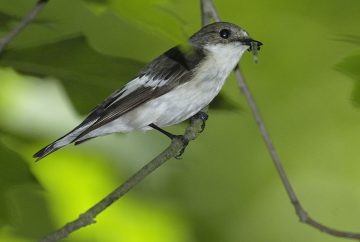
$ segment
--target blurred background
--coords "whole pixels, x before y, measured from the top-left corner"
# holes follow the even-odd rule
[[[33,162],[32,155],[41,148],[64,134],[78,124],[87,112],[115,89],[127,82],[147,62],[188,37],[200,28],[199,2],[191,0],[106,0],[51,0],[33,23],[17,36],[0,58],[0,241],[9,242],[35,241],[76,217],[111,191],[168,145],[169,140],[157,132],[122,134],[102,137],[76,147],[70,146],[55,153],[38,163]],[[235,23],[246,29],[252,37],[264,43],[258,64],[254,64],[250,53],[246,53],[241,62],[241,67],[260,108],[287,172],[301,201],[310,214],[321,222],[339,229],[360,232],[360,152],[359,148],[360,134],[360,2],[356,0],[305,1],[267,0],[242,1],[238,0],[222,0],[215,3],[223,20]],[[96,219],[97,223],[74,233],[65,241],[108,242],[118,241],[135,242],[258,242],[262,241],[291,242],[313,241],[339,242],[347,240],[329,236],[300,223],[297,218],[266,150],[244,98],[239,93],[235,78],[231,75],[222,91],[221,96],[211,107],[205,131],[196,141],[190,144],[182,160],[172,159]],[[8,32],[35,4],[35,0],[0,0],[0,37]],[[183,133],[184,124],[167,129],[175,133]]]

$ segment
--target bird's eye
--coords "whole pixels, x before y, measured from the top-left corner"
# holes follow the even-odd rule
[[[231,34],[230,30],[226,29],[222,29],[219,33],[221,38],[225,39],[229,38],[230,34]]]

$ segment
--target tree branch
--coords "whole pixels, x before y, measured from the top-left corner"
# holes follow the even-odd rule
[[[249,89],[241,73],[239,65],[238,64],[234,70],[237,81],[242,93],[245,95],[247,102],[252,112],[259,130],[269,153],[276,167],[289,198],[295,209],[296,213],[299,217],[300,221],[313,227],[318,229],[323,232],[331,235],[344,238],[355,239],[360,239],[360,234],[351,232],[342,231],[334,229],[322,224],[311,218],[301,204],[287,176],[271,138],[266,128],[258,108],[250,90]],[[202,0],[202,5],[205,10],[206,8],[206,14],[211,14],[212,18],[216,21],[220,21],[218,13],[212,0]]]
[[[18,25],[6,35],[2,38],[0,40],[0,55],[4,50],[7,45],[12,41],[14,37],[20,33],[26,26],[31,23],[43,8],[49,0],[38,0],[33,8],[28,15],[26,15]]]

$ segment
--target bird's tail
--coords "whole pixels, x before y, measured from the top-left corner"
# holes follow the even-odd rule
[[[74,141],[74,137],[70,134],[64,136],[43,148],[33,155],[33,158],[36,158],[36,161],[38,161],[50,154],[63,147],[73,142]]]
[[[37,162],[38,161],[50,154],[63,147],[71,143],[76,142],[78,142],[74,144],[79,144],[91,138],[87,138],[82,141],[81,140],[79,141],[78,139],[80,134],[84,131],[90,126],[91,126],[94,120],[90,121],[86,119],[86,120],[69,132],[62,137],[50,144],[45,147],[33,155],[34,159],[35,157]]]

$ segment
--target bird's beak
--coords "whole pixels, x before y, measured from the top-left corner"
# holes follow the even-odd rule
[[[249,38],[250,39],[241,40],[241,41],[244,45],[248,45],[250,48],[249,47],[248,51],[252,51],[253,49],[260,50],[260,46],[264,45],[263,44],[262,42]]]

